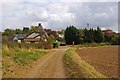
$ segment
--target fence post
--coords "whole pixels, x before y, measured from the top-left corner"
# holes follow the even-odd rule
[[[74,40],[73,42],[73,47],[74,45]]]

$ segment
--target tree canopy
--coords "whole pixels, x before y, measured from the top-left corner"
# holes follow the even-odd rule
[[[96,28],[98,29],[94,31],[94,40],[96,43],[100,43],[103,42],[104,38],[104,36],[100,28],[98,27]]]
[[[80,34],[79,30],[75,27],[74,26],[70,26],[66,28],[65,33],[65,38],[66,44],[73,44],[73,41],[75,44],[79,44],[80,42]]]

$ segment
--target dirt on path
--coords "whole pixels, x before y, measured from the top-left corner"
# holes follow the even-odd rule
[[[27,78],[66,78],[64,67],[63,60],[64,52],[69,48],[66,46],[62,47],[59,47],[61,48],[51,50],[50,53],[49,53],[45,56],[44,56],[41,58],[35,63],[33,68],[31,68],[33,69],[29,71],[25,76]]]

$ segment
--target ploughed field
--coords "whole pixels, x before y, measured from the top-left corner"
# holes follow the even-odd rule
[[[113,77],[117,78],[118,76],[118,46],[107,46],[105,47],[99,47],[89,48],[77,49],[76,51],[81,58],[91,65],[94,66],[95,69],[102,74],[108,77]]]

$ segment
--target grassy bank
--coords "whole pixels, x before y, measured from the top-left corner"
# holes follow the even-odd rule
[[[69,48],[71,49],[67,50],[64,56],[64,60],[67,72],[67,75],[71,78],[105,78],[107,77],[103,75],[96,71],[93,66],[90,65],[80,58],[75,51],[77,49],[75,48]]]
[[[34,49],[30,48],[32,49],[22,48],[17,48],[19,47],[15,48],[8,48],[7,46],[3,45],[2,48],[3,64],[2,62],[3,66],[3,77],[5,74],[7,78],[8,74],[11,75],[13,74],[13,76],[18,69],[18,72],[21,67],[25,68],[26,66],[30,65],[30,63],[34,62],[36,60],[45,54],[46,54],[46,51],[41,49],[42,50],[38,49]]]

